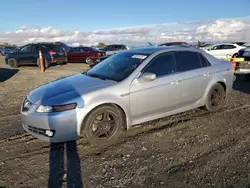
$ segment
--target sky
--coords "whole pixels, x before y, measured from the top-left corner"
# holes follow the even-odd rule
[[[5,42],[23,44],[31,42],[60,40],[72,45],[77,45],[81,44],[88,45],[99,42],[114,43],[122,42],[132,45],[139,45],[148,41],[158,43],[176,40],[181,40],[194,41],[198,39],[205,40],[250,40],[248,35],[250,20],[250,0],[128,0],[124,1],[114,0],[107,0],[105,1],[99,0],[8,0],[1,3],[0,34],[0,43]],[[231,36],[240,34],[242,36]]]

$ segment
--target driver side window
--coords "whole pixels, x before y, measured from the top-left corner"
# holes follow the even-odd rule
[[[143,71],[143,73],[153,73],[157,76],[155,77],[159,77],[171,74],[176,72],[176,61],[175,56],[173,52],[169,52],[167,53],[161,54],[153,59],[146,67]]]
[[[27,46],[23,47],[20,51],[23,52],[31,52],[31,46]]]

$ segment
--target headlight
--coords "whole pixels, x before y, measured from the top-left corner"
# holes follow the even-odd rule
[[[52,108],[53,110],[52,106],[45,106],[41,105],[37,108],[36,112],[40,112],[44,113],[48,112],[52,112]]]
[[[49,106],[45,106],[41,105],[37,108],[36,112],[46,113],[53,112],[58,112],[70,110],[75,109],[77,104],[76,103],[72,103],[72,104],[61,105]]]

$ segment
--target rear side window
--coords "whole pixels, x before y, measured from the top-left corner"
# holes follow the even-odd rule
[[[62,46],[58,45],[52,45],[52,50],[59,52],[59,51],[63,51],[64,49]]]
[[[176,72],[176,61],[174,53],[170,52],[171,53],[165,53],[158,56],[151,61],[146,67],[143,72],[146,73],[153,73],[158,77],[174,73]]]
[[[182,72],[187,71],[197,69],[202,67],[201,62],[199,56],[197,52],[181,51],[179,51],[178,53],[177,51],[179,59],[177,67],[179,72],[180,71]]]
[[[232,49],[237,48],[233,45],[225,45],[224,44],[223,49]]]
[[[245,51],[242,56],[245,57],[250,57],[250,52],[249,51]]]
[[[207,67],[212,65],[210,63],[202,54],[198,53],[201,63],[202,67]]]

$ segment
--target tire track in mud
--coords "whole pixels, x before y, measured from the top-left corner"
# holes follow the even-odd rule
[[[118,145],[132,139],[137,136],[149,134],[160,131],[167,128],[175,126],[179,124],[194,120],[197,118],[209,116],[214,114],[229,113],[240,110],[250,110],[250,105],[238,105],[231,108],[225,108],[218,112],[212,113],[202,110],[196,110],[168,117],[146,123],[136,126],[132,128],[127,131],[124,140],[115,145]],[[16,158],[25,158],[37,155],[45,154],[49,152],[50,144],[45,142],[41,142],[32,136],[26,133],[21,135],[13,136],[3,140],[0,140],[0,152],[5,150],[11,146],[12,146],[10,151],[9,149],[5,156],[1,155],[0,157],[0,161],[7,162],[5,161],[10,161]],[[106,150],[106,148],[98,148],[90,145],[86,142],[84,138],[77,141],[78,151],[83,155],[97,155],[102,152]]]

